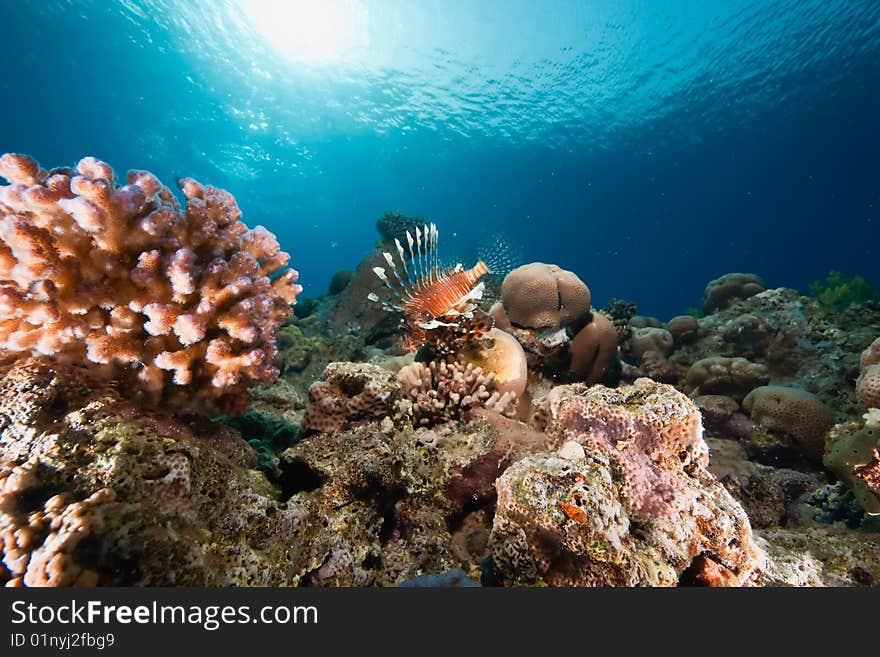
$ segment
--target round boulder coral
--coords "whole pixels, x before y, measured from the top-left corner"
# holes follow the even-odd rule
[[[501,292],[503,306],[510,321],[516,326],[534,329],[569,327],[577,330],[589,321],[591,297],[589,289],[578,276],[555,265],[536,262],[521,266],[510,272],[503,281]]]
[[[651,327],[637,328],[633,333],[630,344],[630,351],[637,361],[640,361],[646,352],[651,351],[658,352],[665,356],[669,355],[672,350],[674,341],[673,336],[668,330],[661,328]]]
[[[758,363],[753,363],[741,357],[732,358],[717,356],[700,359],[690,367],[687,373],[687,383],[692,391],[701,395],[707,394],[728,395],[737,399],[742,399],[748,392],[761,385],[766,384],[769,380],[769,371],[765,365]]]
[[[513,335],[494,327],[485,336],[468,344],[457,356],[461,360],[480,368],[485,372],[494,372],[493,384],[500,393],[511,392],[517,395],[522,395],[526,388],[528,380],[527,361],[522,347]]]
[[[729,273],[710,282],[705,289],[703,297],[703,309],[706,314],[710,314],[728,307],[737,301],[743,300],[764,291],[766,287],[763,280],[755,274],[743,273]]]
[[[672,318],[666,325],[666,330],[668,330],[673,337],[676,343],[689,339],[695,336],[699,328],[697,318],[691,315],[681,315]]]
[[[815,461],[821,461],[827,432],[834,425],[834,413],[814,395],[804,390],[775,385],[757,387],[744,398],[743,407],[750,415],[753,421],[771,431],[786,434],[791,437],[804,455]]]
[[[593,383],[602,382],[617,352],[617,333],[613,324],[602,313],[593,313],[593,319],[574,336],[570,345],[571,357],[569,368],[569,373],[572,379]]]
[[[860,373],[856,385],[857,398],[862,405],[869,408],[875,408],[880,407],[880,337],[861,353],[860,362]]]

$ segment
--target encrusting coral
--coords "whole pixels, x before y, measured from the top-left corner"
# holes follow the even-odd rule
[[[513,465],[497,480],[498,502],[491,539],[494,563],[505,583],[522,584],[544,583],[552,586],[673,585],[690,582],[688,570],[712,571],[711,584],[736,586],[746,584],[759,573],[764,555],[753,542],[748,518],[742,508],[706,469],[709,451],[703,439],[699,412],[690,400],[670,386],[643,379],[618,389],[582,385],[560,386],[551,393],[552,422],[548,430],[548,445],[556,454],[541,453],[526,457]]]
[[[342,363],[330,363],[325,369],[321,380],[314,382],[309,389],[310,400],[301,429],[305,431],[331,431],[372,419],[376,416],[388,415],[398,394],[393,375],[379,366],[368,364]]]
[[[117,184],[110,166],[92,157],[83,158],[74,169],[64,168],[45,171],[30,157],[8,153],[0,158],[0,175],[11,183],[0,189],[0,350],[23,356],[43,354],[60,360],[92,364],[92,368],[150,399],[236,410],[244,405],[247,386],[274,379],[275,331],[289,315],[300,289],[295,269],[283,269],[289,260],[271,233],[259,226],[252,230],[239,220],[241,213],[231,194],[188,178],[179,181],[187,204],[182,211],[170,190],[148,171],[129,171],[125,185]]]

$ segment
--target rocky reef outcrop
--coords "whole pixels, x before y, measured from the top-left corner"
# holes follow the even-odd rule
[[[498,479],[498,504],[492,536],[494,563],[506,582],[577,586],[675,585],[689,582],[710,570],[719,585],[743,585],[759,572],[763,556],[752,540],[750,524],[744,510],[708,470],[708,448],[703,440],[700,412],[692,402],[669,386],[641,378],[632,386],[617,388],[564,386],[553,390],[551,405],[553,419],[547,433],[550,447],[559,447],[559,452],[535,454],[515,464]]]

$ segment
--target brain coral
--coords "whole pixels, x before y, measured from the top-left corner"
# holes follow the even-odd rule
[[[880,338],[877,338],[860,356],[860,374],[857,380],[856,389],[858,400],[864,406],[870,408],[880,407]]]
[[[589,289],[574,273],[562,269],[555,265],[536,262],[521,266],[511,271],[504,279],[501,292],[503,306],[510,321],[517,326],[536,329],[570,327],[576,330],[589,321],[591,297]]]
[[[817,461],[822,459],[827,431],[834,425],[834,416],[831,410],[814,395],[803,390],[777,385],[766,385],[752,390],[743,401],[743,408],[748,411],[753,421],[772,431],[784,433],[792,437],[805,456]]]
[[[240,409],[246,399],[246,386],[276,378],[274,332],[289,315],[300,288],[295,270],[283,269],[288,260],[272,234],[261,227],[250,230],[239,220],[241,213],[230,193],[186,179],[179,181],[187,204],[182,211],[171,191],[146,171],[129,171],[125,185],[117,184],[110,166],[93,158],[83,158],[75,169],[63,168],[46,172],[27,156],[7,154],[0,157],[0,175],[11,183],[0,187],[0,345],[0,350],[21,355],[41,354],[85,364],[147,398],[184,404],[198,403],[228,411]]]
[[[737,301],[743,300],[764,291],[766,287],[762,279],[755,274],[741,273],[730,273],[710,282],[705,289],[703,297],[703,309],[706,314],[710,314],[719,310],[723,310]]]

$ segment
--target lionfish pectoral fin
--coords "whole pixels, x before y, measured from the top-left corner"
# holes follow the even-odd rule
[[[481,300],[483,296],[485,285],[483,282],[480,282],[466,294],[460,299],[458,305],[472,301]]]
[[[417,324],[418,327],[426,330],[430,330],[435,329],[441,327],[454,327],[458,325],[455,322],[451,323],[441,322],[435,319],[429,322],[421,322]]]

